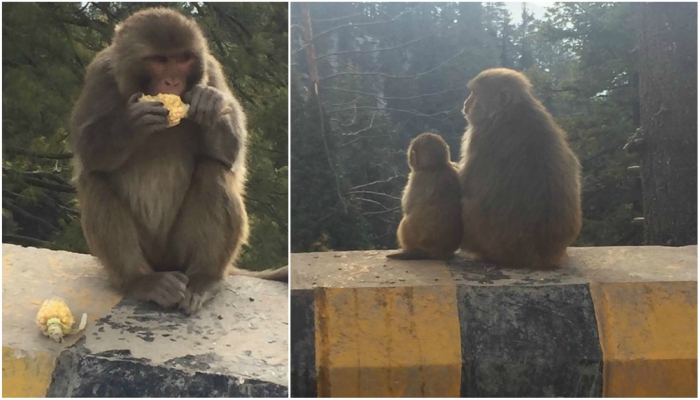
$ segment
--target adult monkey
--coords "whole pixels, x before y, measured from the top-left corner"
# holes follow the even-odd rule
[[[219,290],[229,264],[235,259],[248,236],[248,219],[242,198],[246,177],[246,120],[240,105],[227,86],[221,66],[209,52],[206,41],[197,23],[170,9],[156,8],[138,11],[116,27],[111,45],[98,54],[87,69],[84,87],[72,114],[72,145],[77,157],[74,175],[82,212],[82,226],[90,250],[107,269],[115,286],[129,296],[157,303],[164,307],[178,307],[188,314],[194,313]],[[167,128],[167,111],[160,102],[137,102],[142,93],[152,95],[163,93],[181,95],[190,105],[187,117],[174,127]],[[280,278],[278,270],[269,275],[250,274],[265,278]],[[233,108],[232,114],[220,115],[223,107]]]
[[[531,93],[531,82],[522,74],[509,69],[499,68],[483,71],[467,84],[471,92],[462,109],[470,126],[463,138],[460,165],[460,177],[463,193],[463,214],[464,234],[461,248],[486,259],[514,267],[537,268],[557,268],[566,261],[566,249],[575,239],[581,230],[580,177],[580,163],[567,143],[565,135],[544,107]]]

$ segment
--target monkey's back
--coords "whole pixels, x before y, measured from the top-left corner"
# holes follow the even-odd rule
[[[412,171],[404,198],[404,204],[408,205],[399,233],[399,237],[402,247],[413,247],[436,258],[446,258],[453,254],[459,247],[462,237],[461,202],[461,193],[458,174],[453,166],[449,165],[437,171]]]
[[[558,258],[578,235],[581,227],[580,184],[580,163],[566,141],[565,135],[539,103],[515,108],[502,119],[482,130],[473,132],[467,145],[467,157],[461,177],[465,193],[464,208],[465,228],[470,231],[465,237],[463,245],[466,249],[489,254],[490,258],[519,265],[538,263],[551,257]]]

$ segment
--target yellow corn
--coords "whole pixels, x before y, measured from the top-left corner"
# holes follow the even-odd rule
[[[142,102],[146,101],[151,102],[155,101],[162,102],[167,110],[169,110],[168,121],[168,127],[172,127],[178,125],[181,119],[185,117],[189,109],[189,105],[183,102],[178,95],[170,94],[162,94],[162,93],[155,96],[144,95],[138,99]]]
[[[36,322],[41,329],[43,334],[53,339],[58,342],[62,341],[65,335],[76,333],[85,327],[87,320],[87,315],[83,314],[80,325],[78,329],[71,329],[75,321],[68,306],[64,300],[55,296],[54,298],[44,301],[38,313]]]

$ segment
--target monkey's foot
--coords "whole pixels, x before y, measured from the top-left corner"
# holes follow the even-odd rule
[[[203,306],[206,303],[213,298],[215,293],[212,293],[212,291],[205,291],[201,293],[194,293],[188,290],[186,291],[183,299],[180,303],[178,308],[188,315],[192,315],[198,312]]]
[[[149,275],[139,282],[134,289],[135,297],[155,302],[164,308],[170,308],[176,306],[185,297],[186,287],[188,280],[187,276],[179,272],[160,272]]]
[[[456,252],[466,259],[471,260],[485,262],[493,262],[488,259],[481,253],[474,249],[461,247],[461,248]]]
[[[197,280],[192,280],[188,286],[183,298],[180,302],[178,308],[188,315],[192,315],[196,313],[221,290],[221,281],[210,282],[212,281],[204,282]]]
[[[153,274],[156,278],[149,289],[151,298],[149,299],[155,302],[164,308],[170,308],[176,306],[185,296],[185,292],[187,289],[187,277],[185,274],[178,272],[160,272]]]

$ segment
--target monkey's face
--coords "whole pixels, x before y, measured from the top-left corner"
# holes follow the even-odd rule
[[[195,65],[198,61],[190,51],[178,54],[170,55],[153,55],[145,57],[143,61],[148,77],[146,88],[144,88],[144,92],[150,95],[156,95],[160,93],[169,94],[174,94],[180,96],[188,87],[188,78],[192,75]]]
[[[485,118],[488,110],[492,108],[490,103],[490,92],[488,88],[484,88],[480,82],[476,82],[477,78],[469,82],[467,86],[471,92],[463,106],[462,113],[470,125],[476,122],[477,123]]]
[[[196,22],[173,10],[160,8],[139,11],[117,26],[113,40],[114,52],[113,58],[114,66],[114,74],[121,93],[127,98],[137,92],[155,95],[159,93],[181,95],[201,81],[205,75],[206,58],[208,54],[206,40]]]
[[[464,104],[462,112],[469,124],[477,123],[486,118],[489,109],[496,111],[490,105],[487,97],[472,90],[472,92]]]
[[[473,105],[475,100],[475,96],[473,91],[465,101],[463,107],[462,112],[465,117],[467,116],[469,111]]]

